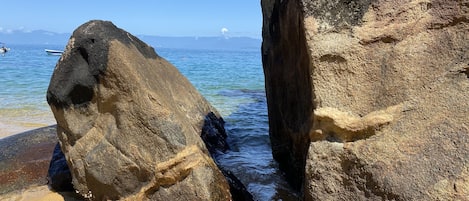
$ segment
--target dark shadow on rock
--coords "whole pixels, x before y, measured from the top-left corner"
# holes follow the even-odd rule
[[[210,153],[213,155],[216,154],[216,155],[224,153],[229,149],[229,147],[226,141],[227,136],[226,133],[224,126],[225,123],[222,117],[218,118],[213,112],[211,112],[205,116],[201,137]]]
[[[62,151],[59,143],[57,143],[54,149],[54,151],[50,163],[47,177],[50,188],[57,192],[68,191],[74,191],[74,189],[72,183],[72,176],[66,160],[65,156]]]

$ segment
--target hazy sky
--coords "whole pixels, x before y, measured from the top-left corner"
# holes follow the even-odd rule
[[[164,36],[216,36],[224,34],[231,36],[245,36],[261,38],[262,17],[260,5],[260,0],[136,0],[132,1],[104,0],[79,0],[75,1],[59,0],[9,0],[0,2],[0,32],[7,32],[13,30],[31,31],[39,29],[61,33],[70,33],[80,25],[92,19],[110,20],[119,27],[133,34],[140,34]]]

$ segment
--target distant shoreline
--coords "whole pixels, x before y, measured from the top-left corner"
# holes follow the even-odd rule
[[[237,50],[256,49],[260,51],[262,40],[261,38],[257,38],[245,36],[188,36],[158,36],[137,34],[136,36],[141,40],[153,47],[160,48],[176,48],[193,49],[216,50]],[[17,32],[13,34],[0,33],[1,42],[5,43],[7,46],[22,45],[62,46],[60,47],[65,47],[71,37],[71,33],[58,33],[42,30],[35,30],[37,31],[25,32]]]

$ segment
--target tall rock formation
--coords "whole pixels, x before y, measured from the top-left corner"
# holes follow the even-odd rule
[[[316,0],[262,0],[264,18],[262,51],[269,111],[270,131],[274,156],[296,186],[303,185],[306,200],[444,200],[465,199],[469,197],[469,78],[469,2],[465,0],[400,0],[396,1],[378,0],[334,1]]]
[[[301,23],[302,15],[300,4],[297,0],[281,1],[262,0],[262,10],[264,19],[263,26],[262,60],[264,68],[269,121],[270,137],[272,146],[273,156],[279,163],[281,169],[285,171],[290,182],[298,189],[301,185],[304,169],[305,153],[307,152],[309,144],[309,138],[308,134],[311,126],[313,105],[313,93],[310,74],[310,65],[309,56],[305,33]]]
[[[200,136],[206,116],[212,112],[217,113],[178,70],[154,52],[154,50],[132,35],[114,26],[111,22],[99,21],[89,21],[75,30],[63,55],[56,66],[47,93],[47,99],[57,121],[57,133],[73,177],[73,186],[84,196],[99,200],[109,199],[134,200],[227,200],[231,199],[228,185],[224,177],[210,156]]]

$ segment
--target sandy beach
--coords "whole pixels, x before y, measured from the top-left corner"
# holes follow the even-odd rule
[[[66,201],[78,201],[82,199],[77,198],[75,193],[71,192],[65,192],[67,193],[59,192],[61,193],[51,191],[46,185],[42,185],[44,186],[33,186],[27,189],[19,191],[16,191],[2,195],[0,195],[0,201]]]
[[[48,126],[49,125],[43,124],[36,124],[33,126],[26,126],[10,125],[0,122],[0,140],[3,138],[17,134],[31,130],[46,126]]]
[[[39,128],[44,127],[51,125],[56,124],[55,120],[52,114],[48,115],[43,115],[39,117],[32,117],[28,116],[18,117],[4,116],[0,116],[0,139],[13,135],[32,130]],[[29,117],[32,119],[27,119]]]

